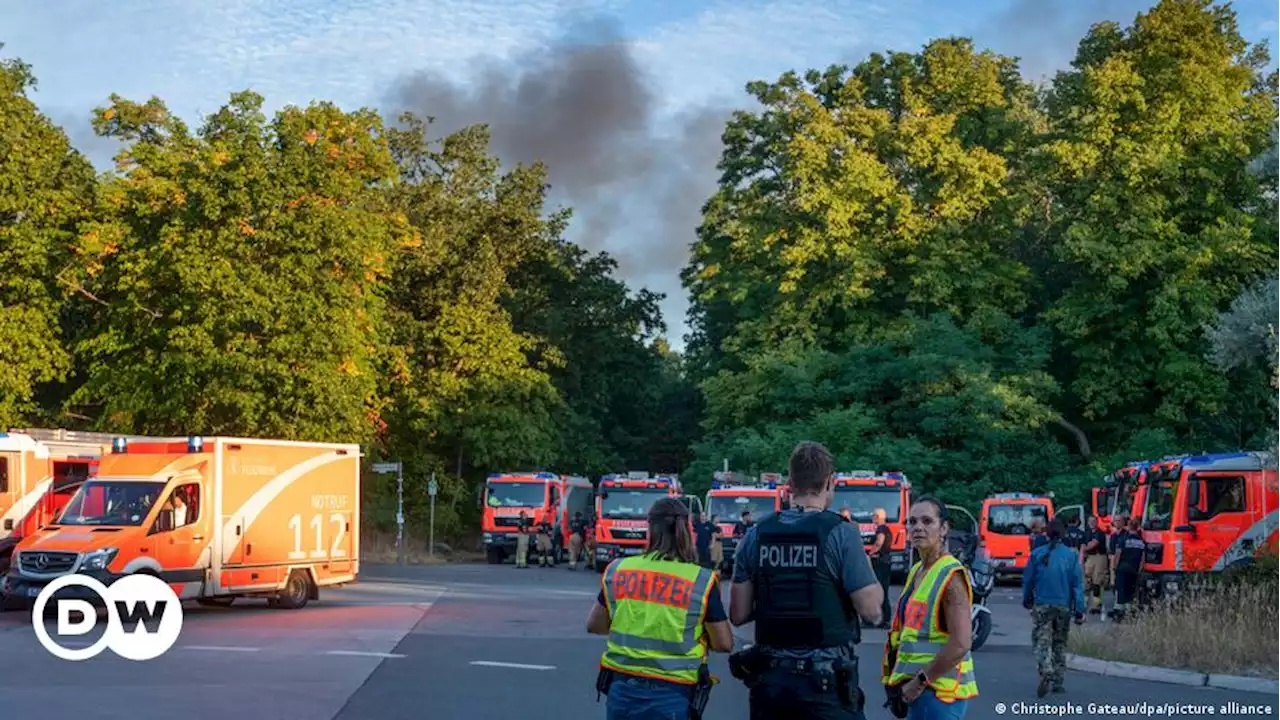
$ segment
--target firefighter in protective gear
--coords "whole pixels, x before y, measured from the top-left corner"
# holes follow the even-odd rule
[[[609,716],[681,718],[699,718],[714,681],[709,671],[707,650],[730,652],[734,642],[720,594],[717,572],[697,566],[688,509],[675,498],[662,498],[648,512],[648,543],[645,554],[613,561],[602,575],[602,589],[588,618],[587,631],[609,637],[601,659],[597,690],[607,695]]]
[[[908,717],[917,720],[938,717],[963,717],[969,700],[979,695],[970,648],[971,638],[971,589],[963,565],[947,551],[946,537],[950,527],[945,506],[933,498],[925,497],[913,502],[908,523],[913,547],[921,559],[911,568],[898,603],[885,647],[882,677],[891,704],[905,702]]]
[[[579,511],[574,513],[573,518],[570,523],[570,537],[569,546],[568,565],[570,570],[576,569],[577,560],[582,554],[584,546],[587,524],[581,512]]]
[[[522,510],[517,519],[516,568],[528,568],[527,562],[530,534],[530,521],[526,512]]]
[[[553,555],[553,547],[551,538],[553,529],[549,516],[544,516],[537,526],[536,545],[536,550],[538,554],[538,564],[544,567],[554,567],[555,563],[555,559]]]

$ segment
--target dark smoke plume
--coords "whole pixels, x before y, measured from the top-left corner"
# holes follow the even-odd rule
[[[483,59],[466,83],[456,83],[436,73],[422,72],[399,79],[386,99],[392,114],[406,110],[435,119],[431,132],[437,137],[477,122],[489,125],[494,153],[506,164],[541,160],[548,166],[551,202],[574,209],[569,238],[591,250],[605,250],[618,259],[622,276],[634,287],[642,285],[667,295],[662,311],[671,337],[677,341],[682,331],[687,300],[677,275],[685,264],[701,214],[701,206],[715,189],[723,126],[729,110],[708,106],[671,119],[660,117],[661,97],[624,43],[608,28],[598,24],[586,28],[585,42],[579,27],[565,41],[509,63]]]

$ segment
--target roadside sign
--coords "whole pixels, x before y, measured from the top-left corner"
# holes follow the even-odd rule
[[[385,462],[383,463],[376,463],[371,467],[375,473],[391,473],[398,472],[400,468],[400,463],[396,462]]]
[[[438,489],[438,484],[436,480],[432,479],[428,485],[428,494],[433,497],[437,495]]]

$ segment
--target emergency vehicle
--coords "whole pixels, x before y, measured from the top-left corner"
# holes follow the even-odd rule
[[[852,521],[858,523],[865,548],[869,549],[874,546],[876,528],[872,521],[873,512],[877,509],[885,509],[886,521],[892,536],[890,556],[892,577],[905,578],[910,566],[910,549],[906,525],[911,503],[910,497],[911,483],[901,471],[854,471],[836,474],[835,479],[834,496],[830,510],[841,514],[847,509]]]
[[[567,551],[570,533],[570,522],[575,512],[581,512],[585,520],[589,516],[593,491],[591,482],[583,477],[560,475],[550,472],[527,472],[497,473],[489,475],[484,489],[482,519],[482,535],[488,563],[499,564],[515,552],[519,517],[523,511],[533,529],[546,519],[553,527],[553,551],[557,557]]]
[[[52,520],[96,466],[98,459],[110,450],[114,436],[106,433],[26,428],[0,433],[0,580],[8,570],[13,549],[21,540]]]
[[[708,518],[715,517],[722,534],[721,542],[725,567],[732,568],[734,554],[739,538],[734,537],[734,525],[740,521],[743,512],[750,512],[755,523],[767,516],[783,509],[785,488],[780,473],[763,473],[759,479],[750,478],[740,473],[718,472],[713,475],[712,485],[706,496],[705,506]]]
[[[684,497],[679,479],[661,474],[652,478],[648,472],[634,471],[626,474],[608,474],[601,477],[597,488],[595,537],[596,567],[602,570],[615,558],[642,553],[647,545],[648,512],[653,503],[665,497],[679,498]]]
[[[1277,467],[1275,455],[1261,452],[1239,452],[1185,457],[1148,469],[1145,511],[1143,515],[1143,539],[1147,546],[1142,569],[1144,593],[1151,597],[1176,593],[1182,584],[1196,573],[1218,572],[1242,563],[1249,563],[1260,552],[1276,553],[1277,539]]]
[[[133,442],[118,437],[91,477],[84,481],[54,523],[21,540],[4,583],[9,598],[33,598],[55,578],[76,573],[88,575],[106,584],[129,574],[148,573],[167,581],[180,598],[225,606],[240,596],[262,596],[273,606],[299,609],[318,596],[318,588],[353,582],[359,571],[360,447],[355,445],[222,437],[188,437]]]
[[[1112,532],[1112,519],[1120,514],[1131,518],[1136,494],[1150,461],[1143,460],[1128,463],[1110,475],[1104,477],[1103,486],[1092,488],[1091,499],[1091,512],[1098,520],[1099,529],[1107,533]]]
[[[1051,496],[1044,496],[1021,492],[1007,492],[993,495],[983,500],[979,521],[980,546],[987,551],[998,578],[1022,575],[1031,551],[1031,526],[1037,519],[1046,524],[1056,516]],[[1083,511],[1083,506],[1077,505],[1061,509]]]

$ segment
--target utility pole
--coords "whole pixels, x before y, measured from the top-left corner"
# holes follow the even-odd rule
[[[429,557],[434,558],[434,522],[436,499],[438,488],[434,470],[431,477],[428,487],[428,492],[430,500],[429,540]]]

